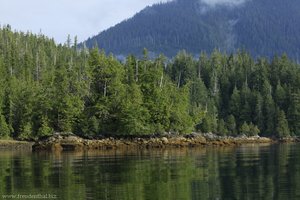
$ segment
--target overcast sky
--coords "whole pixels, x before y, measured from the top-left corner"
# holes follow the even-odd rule
[[[65,42],[68,34],[69,34],[73,37],[77,34],[79,42],[80,41],[84,40],[117,23],[127,18],[129,18],[148,5],[155,3],[166,1],[167,0],[0,0],[0,24],[10,24],[13,29],[25,31],[29,30],[35,33],[39,33],[40,30],[49,37],[53,37],[58,42]]]

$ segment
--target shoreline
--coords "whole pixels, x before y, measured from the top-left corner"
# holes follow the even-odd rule
[[[242,136],[235,137],[227,136],[219,136],[212,134],[200,134],[200,133],[185,135],[168,135],[148,137],[115,138],[111,137],[100,139],[85,139],[70,133],[56,133],[52,136],[35,142],[31,142],[11,140],[0,140],[0,150],[16,150],[21,149],[33,151],[69,151],[92,150],[124,149],[136,148],[139,149],[147,149],[160,148],[158,149],[169,148],[198,147],[205,146],[235,146],[245,144],[279,143],[300,142],[300,138],[296,137],[291,137],[279,139],[255,136],[250,137]]]
[[[0,151],[5,150],[17,150],[32,151],[32,148],[34,144],[34,142],[23,141],[13,140],[1,140],[0,138]]]

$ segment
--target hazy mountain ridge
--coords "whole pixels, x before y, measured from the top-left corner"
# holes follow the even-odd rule
[[[211,52],[215,47],[222,51],[233,52],[241,48],[245,49],[255,56],[260,55],[272,57],[275,54],[281,54],[285,52],[291,57],[297,59],[300,48],[300,7],[300,1],[290,0],[285,1],[279,0],[260,0],[234,1],[222,1],[226,3],[219,3],[207,4],[205,0],[177,0],[171,2],[149,6],[131,18],[122,22],[98,35],[88,39],[86,42],[87,47],[92,47],[97,43],[99,47],[104,48],[107,52],[111,52],[117,55],[126,55],[130,53],[141,54],[143,47],[156,54],[163,53],[169,56],[173,56],[180,50],[185,49],[193,54],[197,54],[201,51]]]

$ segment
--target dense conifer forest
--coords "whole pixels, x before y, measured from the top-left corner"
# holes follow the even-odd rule
[[[285,55],[275,57],[271,60],[264,58],[253,59],[247,52],[239,51],[235,54],[227,55],[216,50],[209,55],[202,53],[197,59],[182,50],[171,61],[162,55],[150,60],[146,48],[141,59],[131,55],[123,62],[118,61],[113,55],[107,55],[96,47],[90,50],[84,48],[78,49],[77,40],[68,38],[64,45],[57,45],[53,40],[41,35],[12,31],[9,25],[0,28],[0,138],[35,139],[50,135],[56,132],[72,132],[80,136],[93,137],[104,135],[116,136],[121,135],[136,135],[159,134],[167,132],[178,134],[190,133],[194,131],[201,132],[211,132],[221,135],[257,135],[281,137],[291,135],[300,135],[300,70],[299,65],[293,62]]]
[[[157,4],[147,7],[131,18],[124,21],[90,38],[85,42],[88,47],[93,47],[95,43],[104,48],[107,52],[111,52],[115,55],[126,55],[133,53],[136,55],[141,55],[141,49],[145,47],[150,51],[150,55],[162,53],[169,57],[175,56],[179,50],[185,49],[192,54],[196,55],[203,50],[211,54],[215,48],[219,49],[223,52],[237,52],[238,49],[245,48],[253,57],[266,56],[271,59],[275,54],[280,54],[287,53],[292,59],[300,61],[300,1],[294,0],[235,0],[230,2],[226,0],[219,1],[224,3],[209,5],[204,2],[218,2],[218,1],[188,0],[173,0],[165,3]]]

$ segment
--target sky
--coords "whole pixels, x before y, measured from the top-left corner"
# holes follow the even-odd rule
[[[8,24],[11,25],[14,30],[23,31],[30,31],[34,33],[42,33],[51,38],[54,38],[57,43],[64,43],[66,40],[69,33],[71,37],[77,36],[79,42],[86,40],[89,37],[96,35],[100,32],[122,21],[131,17],[146,6],[161,2],[172,1],[170,0],[0,0],[0,25]],[[212,6],[222,3],[238,4],[246,0],[200,0]]]
[[[106,29],[122,21],[131,17],[136,13],[148,5],[166,1],[168,0],[0,0],[0,25],[8,24],[12,26],[12,29],[20,31],[30,31],[34,33],[38,33],[41,32],[51,38],[54,38],[57,43],[64,43],[66,40],[69,33],[71,37],[77,36],[79,41],[87,40],[87,38],[97,34],[101,31]]]

